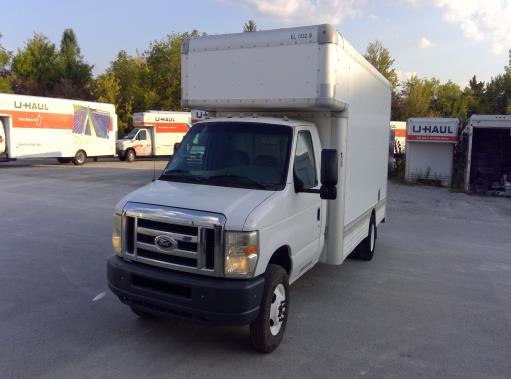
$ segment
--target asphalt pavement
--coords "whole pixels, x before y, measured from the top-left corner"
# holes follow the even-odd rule
[[[379,228],[375,259],[369,263],[349,259],[341,266],[318,265],[291,287],[290,318],[282,345],[273,354],[261,354],[251,348],[247,328],[202,326],[169,320],[140,320],[107,289],[105,267],[106,259],[111,253],[112,208],[121,197],[151,180],[153,176],[153,162],[149,160],[132,163],[113,161],[88,162],[85,166],[62,165],[49,161],[0,162],[0,378],[104,378],[111,377],[134,378],[262,378],[347,378],[356,377],[379,378],[511,378],[511,200],[502,198],[481,198],[438,188],[389,184],[387,222]],[[155,163],[157,173],[165,166],[164,160]]]

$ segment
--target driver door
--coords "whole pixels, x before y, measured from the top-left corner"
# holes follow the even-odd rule
[[[295,240],[295,249],[296,253],[294,258],[299,271],[303,271],[313,264],[319,259],[320,251],[320,236],[322,212],[321,211],[321,199],[319,194],[313,193],[295,192],[294,204],[295,213],[293,225]],[[318,165],[319,157],[315,151],[318,147],[317,140],[314,144],[314,135],[308,128],[298,130],[293,165],[293,176],[295,188],[300,186],[304,189],[315,189],[319,188],[319,174]]]
[[[3,122],[0,118],[0,155],[6,152],[6,135]]]
[[[152,145],[150,136],[147,130],[145,129],[141,129],[137,135],[137,139],[140,144],[140,148],[141,149],[137,150],[137,155],[144,156],[150,156],[152,153]]]

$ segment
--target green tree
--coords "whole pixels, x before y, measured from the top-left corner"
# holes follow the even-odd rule
[[[478,81],[476,75],[474,75],[469,82],[469,87],[466,88],[465,92],[465,96],[467,99],[467,103],[468,107],[467,114],[468,117],[474,114],[480,113],[480,100],[484,93],[485,89],[485,83]]]
[[[253,32],[257,31],[257,25],[254,20],[251,19],[244,23],[243,27],[243,31],[246,32]]]
[[[420,79],[416,76],[413,76],[404,83],[401,94],[403,106],[403,118],[406,119],[411,117],[439,116],[432,108],[431,105],[439,85],[439,81],[435,78],[431,79]]]
[[[58,75],[54,90],[54,95],[59,97],[85,99],[92,99],[92,72],[93,66],[85,62],[80,50],[75,33],[72,29],[65,29],[62,35],[57,61],[57,69]]]
[[[118,116],[118,125],[121,130],[128,128],[131,123],[131,119],[133,111],[147,110],[146,105],[144,100],[147,83],[145,79],[147,67],[145,58],[139,54],[132,56],[128,55],[126,51],[122,50],[118,54],[116,58],[111,64],[106,74],[110,76],[110,83],[107,82],[105,78],[101,76],[96,81],[96,91],[106,84],[115,87],[116,82],[118,85],[118,89],[109,88],[107,92],[104,87],[100,91],[104,91],[104,97],[110,91],[109,95],[112,100],[112,94],[116,92],[115,100],[114,102]]]
[[[10,68],[10,64],[12,57],[12,53],[4,48],[0,42],[0,92],[7,93],[12,92],[12,77],[9,68]],[[0,32],[0,39],[2,38],[2,34]]]
[[[457,84],[451,81],[449,81],[444,84],[439,84],[436,89],[431,105],[431,111],[441,117],[449,117],[458,118],[464,121],[467,117],[468,104],[469,100],[466,95]]]
[[[149,95],[145,98],[146,102],[156,109],[167,110],[178,110],[182,109],[180,102],[181,96],[181,46],[183,41],[187,38],[201,35],[196,29],[189,33],[177,33],[169,34],[164,40],[152,42],[149,49],[145,54],[147,62],[149,89]]]
[[[58,76],[57,65],[58,54],[54,45],[43,34],[35,34],[32,38],[28,40],[23,50],[19,49],[18,50],[12,61],[11,69],[15,77],[15,82],[16,92],[25,94],[46,96],[52,94],[54,85]]]
[[[504,74],[499,75],[494,78],[487,84],[484,92],[480,100],[480,105],[481,113],[500,114],[507,114],[511,113],[511,109],[510,105],[511,101],[511,70],[507,70]]]
[[[396,71],[393,66],[396,61],[391,57],[390,52],[382,43],[383,42],[377,40],[368,44],[364,57],[391,83],[393,90],[397,87],[398,83],[398,79]]]
[[[107,72],[99,76],[98,77],[95,82],[94,94],[98,102],[102,102],[116,104],[118,103],[118,100],[121,86],[118,78],[111,72]]]

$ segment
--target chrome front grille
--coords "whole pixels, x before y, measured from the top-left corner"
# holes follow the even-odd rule
[[[223,253],[222,248],[223,230],[225,223],[225,216],[218,214],[135,203],[128,203],[124,209],[123,218],[123,228],[122,255],[128,259],[152,265],[181,271],[218,276],[223,276]],[[171,241],[171,248],[163,249],[157,241],[162,238]]]

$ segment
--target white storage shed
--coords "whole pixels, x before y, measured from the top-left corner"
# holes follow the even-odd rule
[[[417,183],[439,184],[443,186],[450,186],[452,176],[454,144],[458,141],[458,133],[459,123],[458,119],[450,118],[411,118],[407,120],[407,135],[406,137],[407,143],[405,177],[408,182]]]

